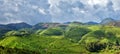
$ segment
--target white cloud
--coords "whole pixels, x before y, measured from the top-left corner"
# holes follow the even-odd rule
[[[120,11],[120,0],[0,0],[0,16],[1,14],[0,19],[1,22],[0,23],[3,22],[7,22],[8,20],[8,18],[12,20],[10,21],[16,20],[16,22],[18,21],[22,21],[27,22],[31,24],[34,24],[40,22],[44,22],[51,21],[51,17],[54,22],[58,22],[75,21],[79,21],[83,22],[94,21],[99,22],[103,19],[108,17],[112,17],[112,18],[116,19],[120,17],[119,13]]]
[[[84,22],[91,21],[97,21],[97,22],[101,20],[97,18],[99,17],[97,17],[95,16],[94,18],[92,14],[95,14],[90,12],[93,10],[95,10],[95,9],[88,6],[91,5],[87,3],[87,4],[84,3],[88,1],[86,0],[83,4],[83,0],[82,1],[78,0],[59,0],[59,3],[57,0],[56,2],[52,0],[51,1],[51,3],[49,3],[53,6],[50,7],[50,13],[53,13],[51,14],[53,18],[53,21],[65,22],[66,21],[80,21]],[[93,5],[99,4],[101,4],[97,2]],[[68,1],[72,1],[72,3],[70,2]],[[88,10],[86,9],[91,8]],[[53,2],[55,3],[52,3]]]
[[[113,3],[113,7],[115,11],[120,10],[120,0],[111,0]]]
[[[53,6],[54,5],[59,5],[60,0],[48,0],[48,3]]]
[[[94,5],[98,5],[106,7],[109,1],[110,0],[88,0],[88,4],[93,6]]]
[[[4,16],[11,17],[13,17],[13,14],[9,13],[4,13]]]
[[[38,9],[40,7],[33,5],[32,6],[33,9]]]
[[[42,14],[46,15],[46,13],[44,9],[39,8],[38,11]]]
[[[2,23],[11,22],[17,22],[21,21],[26,22],[30,24],[35,24],[39,22],[50,22],[51,21],[51,17],[48,11],[49,5],[47,1],[48,0],[35,0],[37,1],[29,0],[0,0],[0,3],[2,3],[0,6],[0,12],[1,16],[0,17],[0,23],[4,22]]]
[[[116,10],[120,10],[120,3],[119,5],[120,1],[118,0],[56,0],[58,1],[49,0],[49,1],[51,5],[50,9],[50,13],[53,13],[51,14],[53,18],[58,18],[56,19],[52,19],[55,21],[61,21],[59,22],[64,21],[74,21],[72,20],[85,21],[83,22],[88,21],[93,21],[100,22],[102,19],[110,17],[116,19],[118,18],[119,14],[117,12],[119,11],[113,11]],[[56,11],[53,11],[54,10]]]

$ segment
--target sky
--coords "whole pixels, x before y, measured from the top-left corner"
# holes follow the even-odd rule
[[[103,19],[108,18],[112,18],[118,20],[120,20],[120,0],[0,0],[0,24],[17,23],[21,22],[25,22],[31,24],[35,24],[41,22],[61,22],[59,23],[68,22],[76,21],[81,22],[87,22],[91,21],[96,22],[101,22]]]

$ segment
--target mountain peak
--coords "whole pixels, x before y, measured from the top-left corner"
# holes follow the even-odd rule
[[[111,22],[115,22],[117,21],[111,18],[106,18],[102,20],[101,23],[102,24],[107,24]]]

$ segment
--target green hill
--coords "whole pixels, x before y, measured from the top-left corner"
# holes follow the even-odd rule
[[[6,54],[10,52],[18,53],[23,52],[25,52],[21,54],[26,54],[27,52],[31,52],[28,54],[35,54],[33,53],[40,54],[92,54],[90,53],[97,54],[99,53],[104,54],[108,53],[110,54],[119,53],[120,49],[120,28],[118,27],[110,26],[94,25],[87,25],[81,26],[83,25],[75,26],[73,24],[69,26],[65,29],[64,30],[58,27],[49,28],[45,29],[39,30],[34,31],[34,33],[28,33],[30,34],[28,35],[18,36],[16,32],[19,32],[21,34],[27,34],[28,32],[26,30],[22,30],[22,33],[21,30],[15,31],[11,31],[6,33],[7,37],[6,35],[2,40],[1,38],[0,45],[0,52],[1,52],[5,54]],[[10,50],[11,48],[11,52]]]
[[[0,46],[11,48],[25,49],[28,50],[34,51],[38,51],[43,54],[50,53],[57,54],[55,53],[59,54],[63,53],[61,54],[71,54],[69,53],[77,54],[81,53],[81,50],[83,51],[85,50],[82,50],[83,49],[79,47],[81,46],[77,43],[73,43],[67,39],[62,38],[64,37],[59,36],[58,35],[56,39],[56,36],[46,37],[40,36],[42,37],[37,36],[25,37],[20,37],[10,36],[12,37],[8,37],[4,39],[0,42]],[[75,48],[76,48],[76,50],[72,50]]]

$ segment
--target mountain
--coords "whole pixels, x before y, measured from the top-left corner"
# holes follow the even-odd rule
[[[111,18],[107,18],[105,19],[100,23],[103,25],[115,26],[120,27],[120,20],[115,20]]]
[[[120,27],[120,21],[117,21],[114,25],[118,27]]]
[[[95,25],[100,23],[90,21],[90,22],[85,23],[85,24],[90,25]]]
[[[18,30],[24,28],[32,28],[32,26],[26,23],[22,22],[20,23],[13,23],[5,25],[0,24],[0,37],[3,37],[5,34],[6,33],[9,31],[14,30]]]
[[[65,22],[62,24],[69,24],[73,22],[71,22]]]
[[[107,19],[103,19],[101,22],[101,24],[106,24],[110,22],[115,22],[115,20],[111,18],[105,18]]]
[[[103,19],[100,24],[104,25],[108,25],[113,26],[116,22],[117,21],[111,18],[105,18],[107,19]]]
[[[39,23],[35,25],[34,24],[33,29],[45,29],[49,27],[55,27],[61,24],[59,23]]]
[[[24,28],[32,28],[32,26],[26,23],[22,22],[20,23],[13,23],[5,25],[1,24],[0,25],[0,29],[7,29],[16,30]]]
[[[17,29],[28,28],[32,28],[32,26],[26,23],[22,22],[20,23],[15,23],[7,24],[6,26],[9,28],[15,30],[13,29],[19,30]]]

